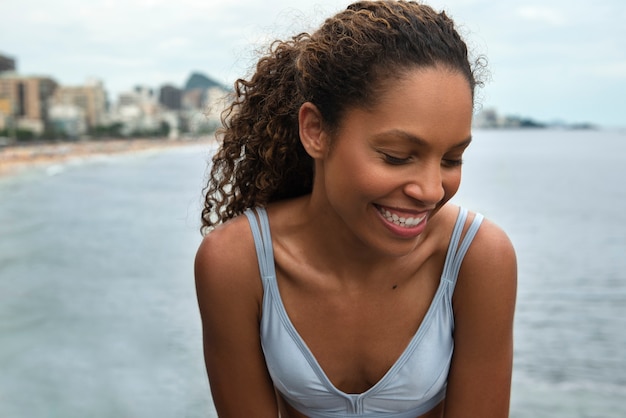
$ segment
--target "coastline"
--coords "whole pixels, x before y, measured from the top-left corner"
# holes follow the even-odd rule
[[[101,156],[156,150],[165,148],[180,147],[202,144],[210,145],[215,141],[213,137],[206,136],[192,139],[171,139],[161,138],[151,139],[147,138],[133,139],[110,138],[94,140],[70,142],[49,142],[29,144],[11,145],[0,147],[0,178],[16,174],[26,169],[68,162],[72,160],[91,158]]]

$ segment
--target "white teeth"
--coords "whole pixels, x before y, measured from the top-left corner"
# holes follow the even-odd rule
[[[396,225],[407,228],[416,226],[422,222],[425,219],[426,215],[421,216],[416,218],[410,217],[406,218],[393,214],[387,210],[379,207],[379,212],[384,216],[386,220],[395,224]]]

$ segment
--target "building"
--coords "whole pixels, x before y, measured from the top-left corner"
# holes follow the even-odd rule
[[[63,133],[67,138],[74,139],[78,139],[87,133],[86,117],[85,112],[82,108],[72,104],[55,104],[50,107],[49,112],[50,121],[53,131]]]
[[[56,81],[47,77],[28,77],[20,76],[15,73],[5,72],[0,75],[0,129],[7,129],[10,123],[13,127],[32,131],[39,136],[44,133],[48,119],[48,101],[58,87]]]
[[[15,60],[7,56],[0,54],[0,72],[14,72],[16,69],[16,64]]]
[[[222,113],[229,103],[231,97],[229,92],[219,87],[212,87],[207,90],[205,96],[205,106],[207,117],[217,122],[219,122]]]
[[[159,103],[166,108],[172,110],[180,110],[182,102],[182,94],[183,92],[180,88],[167,84],[160,87],[159,98]]]
[[[181,100],[183,109],[192,110],[196,110],[204,108],[206,90],[198,88],[190,90],[187,90],[183,92]]]
[[[90,80],[81,86],[61,86],[57,88],[54,95],[51,100],[51,106],[58,106],[65,109],[69,106],[74,106],[82,110],[87,128],[90,129],[107,124],[107,98],[103,83],[98,80]]]
[[[163,121],[162,118],[161,107],[158,102],[158,98],[154,89],[146,86],[136,86],[133,90],[121,93],[118,97],[117,104],[110,114],[113,121],[122,124],[122,134],[126,136],[140,136],[153,134],[158,131]]]

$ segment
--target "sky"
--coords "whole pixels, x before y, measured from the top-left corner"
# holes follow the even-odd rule
[[[192,71],[198,71],[229,86],[239,77],[249,75],[258,57],[257,51],[276,38],[284,38],[303,31],[313,31],[327,17],[345,8],[352,1],[338,0],[0,0],[0,53],[16,59],[18,72],[24,76],[37,75],[50,76],[62,85],[80,85],[93,78],[103,80],[111,101],[115,101],[119,93],[141,84],[156,88],[167,82],[182,87]],[[609,128],[626,126],[626,0],[499,0],[429,0],[427,4],[452,16],[475,55],[485,55],[488,59],[490,75],[489,81],[479,93],[479,106],[493,108],[501,114],[530,118],[543,122],[590,123]]]

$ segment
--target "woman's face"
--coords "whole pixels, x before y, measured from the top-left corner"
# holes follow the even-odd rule
[[[463,153],[470,141],[473,104],[470,86],[462,74],[445,69],[432,67],[413,70],[390,84],[373,109],[356,108],[348,110],[334,136],[331,149],[321,161],[324,187],[329,204],[352,232],[364,243],[390,254],[402,255],[412,251],[433,216],[457,191],[461,180],[461,162]]]

